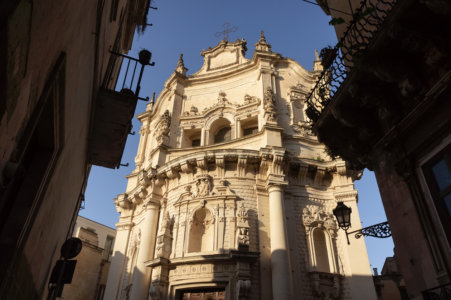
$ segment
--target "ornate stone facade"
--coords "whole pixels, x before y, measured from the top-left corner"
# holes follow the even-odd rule
[[[143,125],[137,159],[140,163],[129,177],[128,189],[115,200],[120,215],[115,253],[106,296],[112,299],[161,299],[179,299],[188,293],[217,292],[229,299],[376,299],[364,242],[358,239],[348,246],[343,232],[339,230],[331,212],[339,198],[356,211],[357,194],[353,187],[353,174],[340,159],[331,160],[310,130],[304,110],[305,97],[321,70],[317,68],[309,72],[294,61],[273,52],[262,33],[252,60],[245,58],[246,42],[240,39],[234,43],[222,41],[216,47],[203,51],[204,65],[197,73],[186,76],[182,58],[154,105],[138,116]],[[129,268],[134,262],[130,248],[136,247],[136,236],[140,236],[135,269]],[[353,214],[354,229],[360,226],[358,214]],[[146,128],[155,128],[153,135]],[[363,277],[355,280],[356,273]]]

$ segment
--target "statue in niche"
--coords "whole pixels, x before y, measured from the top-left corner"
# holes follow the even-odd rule
[[[274,93],[270,87],[268,87],[265,92],[264,95],[264,108],[265,114],[267,121],[273,122],[277,120],[275,119],[276,115],[275,98],[275,97]]]
[[[199,197],[208,196],[210,192],[211,186],[210,180],[208,176],[204,177],[202,177],[197,179],[196,185],[196,189],[197,191],[196,196]]]

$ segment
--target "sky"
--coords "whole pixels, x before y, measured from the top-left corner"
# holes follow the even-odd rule
[[[329,45],[335,45],[337,41],[333,27],[328,24],[330,18],[318,6],[298,0],[283,0],[279,1],[255,0],[240,1],[236,0],[223,1],[215,0],[156,0],[151,3],[157,10],[149,9],[148,23],[153,23],[142,34],[135,34],[132,48],[127,55],[137,57],[140,50],[147,49],[152,53],[152,60],[156,65],[152,67],[146,67],[141,84],[140,97],[151,96],[154,91],[158,95],[162,90],[165,82],[175,69],[179,56],[183,53],[184,62],[189,74],[195,73],[203,64],[201,50],[216,46],[223,37],[217,37],[216,33],[223,31],[223,24],[227,22],[238,29],[228,35],[230,41],[243,38],[247,41],[247,58],[251,58],[254,51],[254,45],[259,39],[261,30],[263,30],[267,40],[272,46],[272,50],[297,61],[308,70],[312,69],[315,49],[319,51]],[[140,123],[135,117],[133,123],[135,135],[129,135],[122,160],[123,164],[129,163],[129,167],[121,167],[115,170],[92,166],[85,195],[84,209],[80,210],[80,215],[114,228],[119,216],[116,211],[113,199],[118,195],[125,192],[127,181],[125,177],[134,170],[134,160],[138,146]],[[373,172],[365,170],[363,178],[355,183],[359,193],[359,212],[363,227],[386,221],[384,211]],[[393,255],[393,243],[391,238],[385,239],[365,238],[371,265],[381,270],[386,257]],[[139,101],[135,114],[142,113],[145,109],[146,102]],[[351,244],[354,237],[350,236]]]

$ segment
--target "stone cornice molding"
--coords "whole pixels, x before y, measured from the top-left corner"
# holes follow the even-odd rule
[[[352,190],[350,191],[340,192],[334,193],[335,200],[338,202],[347,202],[352,201],[350,202],[356,201],[358,196],[358,192],[356,190]]]
[[[115,224],[116,228],[117,231],[128,230],[132,229],[135,225],[135,223],[133,222],[123,223],[119,222]]]

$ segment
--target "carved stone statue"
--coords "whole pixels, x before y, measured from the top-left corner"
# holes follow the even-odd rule
[[[196,197],[201,197],[210,195],[209,194],[211,189],[211,185],[210,178],[206,176],[207,177],[202,177],[197,179],[196,186]]]
[[[270,87],[268,87],[265,92],[264,95],[264,108],[265,114],[267,121],[274,122],[276,121],[275,117],[276,117],[275,97],[274,93]]]

